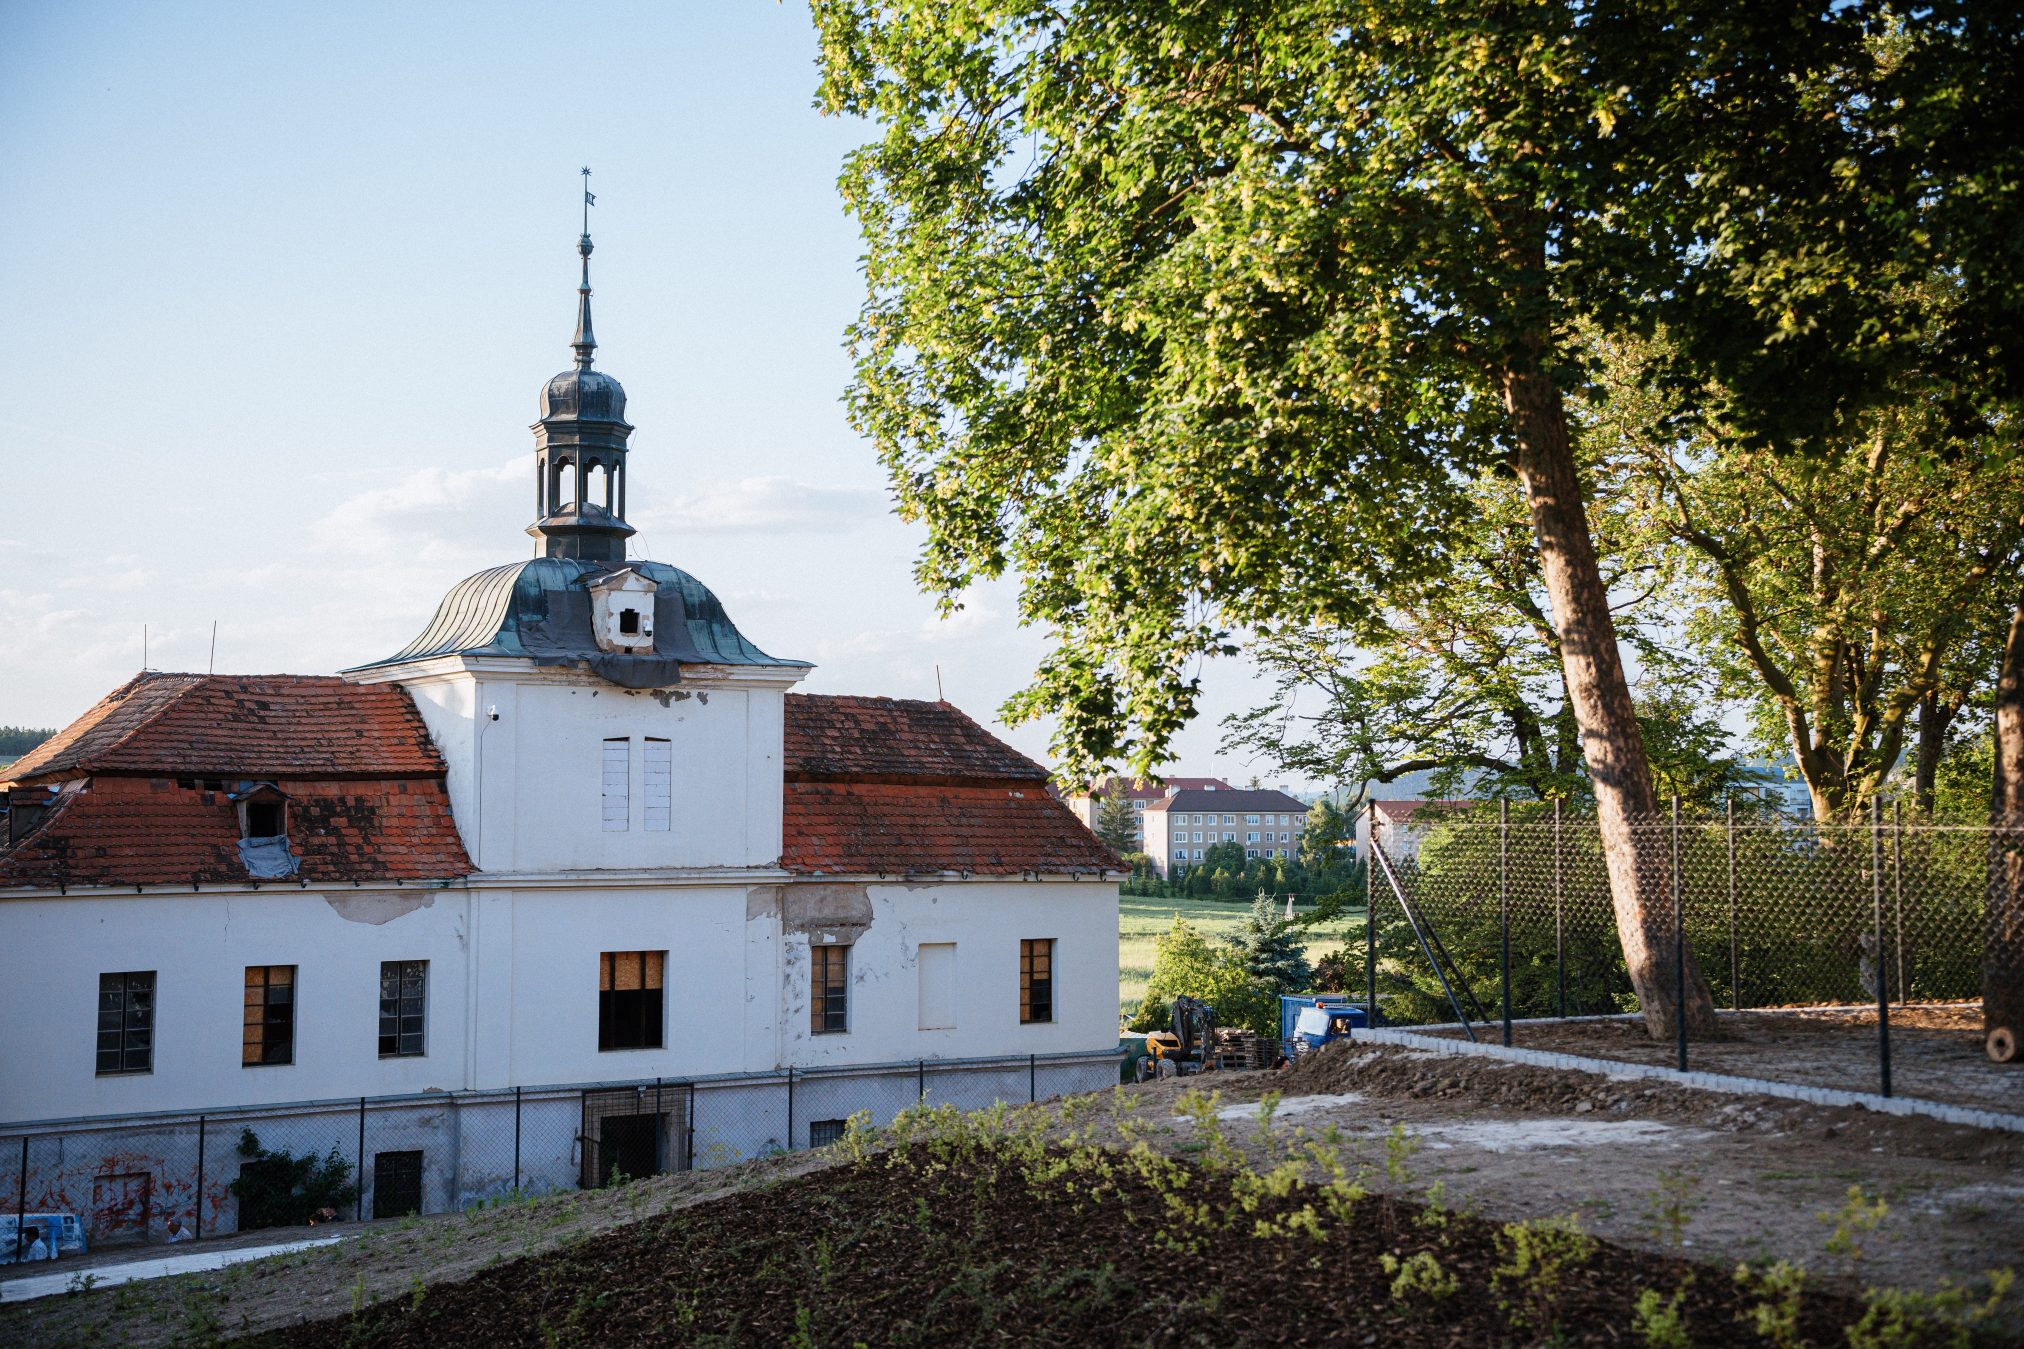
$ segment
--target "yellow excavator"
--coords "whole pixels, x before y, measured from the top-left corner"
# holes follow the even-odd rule
[[[1171,1010],[1171,1030],[1149,1032],[1146,1038],[1147,1055],[1136,1062],[1136,1079],[1141,1082],[1155,1077],[1163,1079],[1205,1071],[1214,1066],[1215,1017],[1213,1009],[1207,1004],[1186,995],[1174,998]]]

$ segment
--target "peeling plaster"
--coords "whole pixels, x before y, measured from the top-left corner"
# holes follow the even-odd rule
[[[782,924],[784,932],[807,935],[812,943],[851,945],[873,924],[873,908],[866,886],[855,884],[811,884],[788,887],[782,898]]]
[[[381,925],[434,904],[436,891],[359,891],[325,894],[324,899],[338,916],[350,922]]]

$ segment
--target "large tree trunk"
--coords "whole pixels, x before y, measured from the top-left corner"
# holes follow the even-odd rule
[[[2024,1038],[2024,603],[2013,611],[1995,701],[1995,763],[1986,904],[1983,985],[1986,1047],[1996,1062],[2019,1062],[2019,1041]]]
[[[1593,786],[1616,919],[1629,974],[1649,1031],[1656,1038],[1672,1038],[1682,1013],[1690,1033],[1708,1036],[1716,1031],[1712,994],[1689,948],[1685,953],[1685,1008],[1677,1006],[1674,925],[1667,848],[1649,768],[1619,652],[1617,636],[1588,525],[1560,391],[1544,373],[1507,371],[1503,392],[1516,443],[1514,465],[1526,492],[1561,651],[1565,687],[1579,727],[1584,757]]]
[[[1924,695],[1920,702],[1914,796],[1916,807],[1922,815],[1930,817],[1934,810],[1938,767],[1944,752],[1945,735],[1951,716],[1942,695],[1936,689]]]

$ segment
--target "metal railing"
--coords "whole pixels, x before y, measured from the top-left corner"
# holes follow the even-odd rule
[[[931,1059],[678,1079],[657,1079],[363,1098],[0,1125],[0,1212],[15,1222],[0,1267],[15,1261],[29,1231],[54,1225],[47,1219],[72,1214],[93,1245],[194,1239],[230,1231],[458,1210],[526,1195],[603,1185],[651,1173],[717,1166],[823,1144],[858,1110],[881,1122],[922,1101],[977,1108],[1107,1087],[1119,1080],[1116,1050],[960,1059]]]

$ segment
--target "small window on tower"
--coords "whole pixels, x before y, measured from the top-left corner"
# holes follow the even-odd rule
[[[619,616],[619,630],[622,635],[637,635],[640,631],[640,615],[637,609],[627,608],[622,610]]]

